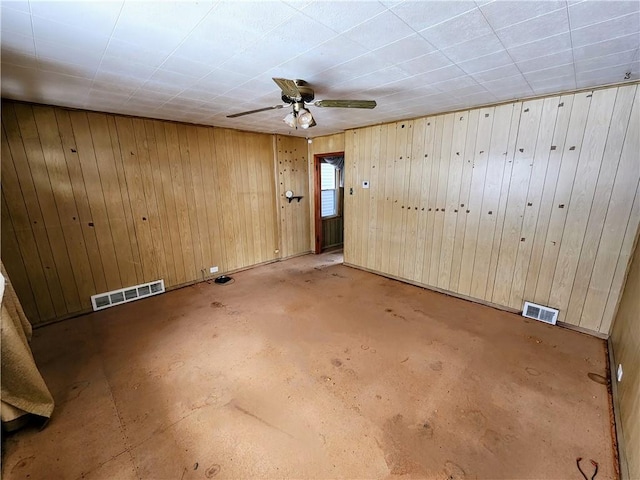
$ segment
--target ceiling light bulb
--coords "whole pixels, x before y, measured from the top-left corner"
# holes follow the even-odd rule
[[[295,128],[296,126],[296,118],[293,113],[290,113],[284,117],[283,121],[292,128]]]
[[[307,110],[306,110],[298,116],[298,124],[301,128],[306,129],[310,127],[313,122],[313,117],[311,113]]]

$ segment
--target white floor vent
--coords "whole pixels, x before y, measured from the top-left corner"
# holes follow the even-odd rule
[[[165,291],[164,282],[161,278],[161,280],[125,288],[104,293],[93,295],[91,298],[94,312],[95,311],[111,307],[116,305],[133,301],[142,298],[166,292]]]
[[[529,302],[525,302],[522,315],[525,317],[541,321],[550,324],[555,325],[557,321],[559,310],[544,306]]]

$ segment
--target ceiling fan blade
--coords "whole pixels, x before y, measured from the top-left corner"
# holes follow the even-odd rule
[[[349,108],[360,108],[371,109],[375,108],[377,104],[376,101],[370,100],[320,100],[313,103],[316,107],[326,107]]]
[[[227,118],[234,118],[242,116],[261,112],[275,109],[279,109],[283,108],[283,105],[276,105],[272,106],[249,111],[228,115]]]
[[[283,94],[292,99],[297,99],[298,100],[302,98],[302,95],[297,86],[294,80],[292,80],[281,78],[273,78],[273,81],[279,86],[283,93]]]

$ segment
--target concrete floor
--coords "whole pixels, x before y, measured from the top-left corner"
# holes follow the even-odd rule
[[[235,283],[224,286],[205,283],[38,329],[33,342],[34,354],[57,403],[52,420],[42,432],[32,428],[4,438],[3,478],[59,479],[350,478],[433,478],[437,479],[506,478],[581,478],[574,463],[577,456],[596,460],[601,465],[597,480],[615,477],[607,387],[589,378],[607,375],[603,340],[421,289],[341,265],[341,253],[306,256],[234,274]]]

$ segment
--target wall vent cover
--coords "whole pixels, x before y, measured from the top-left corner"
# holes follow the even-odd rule
[[[557,321],[559,310],[529,302],[525,302],[522,315],[525,317],[541,321],[555,326]]]
[[[94,311],[105,309],[116,305],[133,301],[138,299],[166,292],[163,279],[155,281],[108,292],[94,295],[91,298],[92,305]]]

